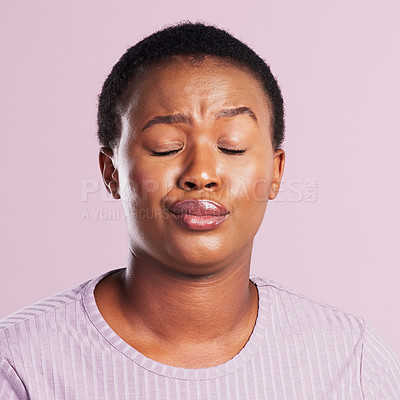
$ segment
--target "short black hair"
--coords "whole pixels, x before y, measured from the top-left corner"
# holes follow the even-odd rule
[[[115,65],[104,83],[99,97],[97,121],[98,125],[98,139],[101,146],[112,148],[117,145],[121,134],[121,117],[120,104],[127,95],[134,79],[139,70],[146,70],[155,65],[160,64],[176,56],[202,57],[207,56],[212,56],[246,68],[258,79],[271,104],[273,128],[273,146],[275,150],[279,149],[284,139],[284,104],[280,88],[267,63],[246,45],[225,31],[214,26],[201,23],[186,22],[170,26],[152,34],[128,49]]]

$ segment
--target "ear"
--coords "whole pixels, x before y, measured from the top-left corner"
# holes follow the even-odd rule
[[[120,199],[119,188],[118,170],[114,167],[114,160],[115,158],[112,149],[107,147],[101,147],[99,153],[99,162],[100,170],[102,175],[103,181],[107,190],[112,196],[115,199]]]
[[[285,163],[285,152],[281,149],[277,149],[279,150],[274,151],[273,170],[273,180],[272,180],[268,199],[272,200],[276,197],[279,191],[281,180],[283,174]]]

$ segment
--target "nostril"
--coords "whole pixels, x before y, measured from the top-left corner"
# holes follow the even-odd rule
[[[217,186],[218,188],[218,184],[216,181],[212,180],[207,182],[207,183],[200,179],[201,180],[190,180],[184,181],[182,186],[179,186],[183,189],[188,191],[205,189],[214,190]]]
[[[186,183],[185,181],[185,186],[190,189],[196,188],[194,187],[196,186],[195,183],[188,181]]]

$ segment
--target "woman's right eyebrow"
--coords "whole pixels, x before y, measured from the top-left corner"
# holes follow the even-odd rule
[[[154,117],[146,123],[142,129],[142,132],[149,128],[151,126],[157,124],[177,124],[179,123],[192,124],[191,118],[188,116],[181,113],[176,114],[159,116]]]

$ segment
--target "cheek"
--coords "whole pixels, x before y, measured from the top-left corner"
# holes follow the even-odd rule
[[[141,241],[150,232],[154,231],[154,223],[162,217],[162,212],[160,205],[163,189],[162,185],[165,180],[160,176],[160,169],[150,168],[143,163],[137,162],[126,167],[122,174],[121,185],[121,199],[126,219],[128,223],[128,228],[135,237],[137,241]]]
[[[265,152],[261,158],[260,156],[260,162],[256,164],[254,170],[252,171],[252,175],[250,183],[252,196],[251,200],[258,202],[266,203],[268,200],[270,189],[273,179],[273,161],[272,154]]]
[[[166,190],[171,180],[162,168],[138,162],[136,164],[129,167],[129,173],[124,174],[127,178],[125,184],[126,189],[124,199],[131,201],[135,204],[141,204],[159,202]]]
[[[237,196],[232,202],[234,219],[231,219],[239,229],[235,229],[237,235],[243,240],[254,237],[258,230],[264,217],[268,199],[269,190],[272,180],[272,176],[264,165],[264,168],[247,168],[245,173],[242,172],[240,182],[235,180],[235,190],[231,191]]]
[[[268,199],[269,191],[273,176],[271,171],[265,163],[259,165],[255,164],[250,164],[235,173],[231,172],[232,176],[241,177],[232,181],[230,193],[233,196],[249,203],[258,203],[260,202],[265,203]]]
[[[270,191],[270,187],[272,179],[271,178],[259,177],[260,178],[256,179],[252,189],[253,195],[253,199],[256,201],[264,202],[268,200],[269,193]]]

